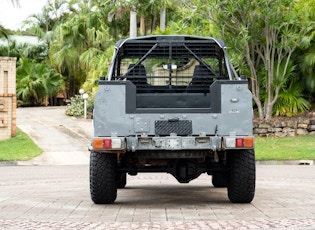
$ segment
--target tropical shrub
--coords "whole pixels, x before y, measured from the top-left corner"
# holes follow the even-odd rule
[[[48,65],[44,63],[37,63],[26,58],[21,58],[17,70],[16,74],[17,86],[16,90],[17,98],[27,104],[34,106],[38,106],[43,104],[47,105],[50,97],[55,97],[59,90],[64,89],[64,81],[61,75],[59,74],[53,69]]]
[[[66,109],[66,115],[80,117],[78,116],[83,116],[84,112],[84,100],[81,95],[76,95],[70,99],[70,103],[67,104]],[[88,98],[87,101],[87,112],[92,112],[93,108],[93,104],[92,100]]]

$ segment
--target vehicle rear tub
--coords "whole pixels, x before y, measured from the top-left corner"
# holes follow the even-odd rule
[[[95,96],[94,121],[94,137],[106,137],[116,136],[120,137],[139,136],[168,136],[172,133],[176,133],[179,136],[197,136],[201,135],[208,136],[247,136],[252,135],[252,119],[251,94],[247,86],[247,81],[216,81],[210,87],[210,92],[208,95],[193,93],[179,93],[182,98],[181,101],[177,102],[178,94],[170,94],[166,98],[164,94],[156,93],[137,95],[135,86],[130,81],[119,81],[115,82],[107,81],[101,81],[99,85],[99,90]],[[157,126],[157,122],[173,123],[175,127],[178,122],[187,123],[191,122],[191,130],[186,130],[182,131],[170,129],[170,133],[166,133]],[[195,102],[193,101],[204,97],[211,102],[199,107],[190,107]],[[143,97],[147,105],[149,100],[153,105],[149,108],[144,108],[143,102],[139,102]],[[173,108],[176,103],[183,105]],[[150,96],[150,98],[145,98],[145,96]]]

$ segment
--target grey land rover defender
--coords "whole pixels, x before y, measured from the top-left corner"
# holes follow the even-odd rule
[[[253,125],[252,95],[248,88],[248,81],[238,76],[227,55],[225,44],[221,40],[207,37],[187,36],[166,36],[148,36],[124,39],[117,42],[107,78],[101,77],[98,83],[99,87],[94,99],[94,135],[90,149],[90,191],[92,201],[97,204],[105,204],[112,203],[116,200],[118,188],[125,188],[127,181],[126,174],[133,175],[148,172],[159,172],[170,173],[181,183],[187,183],[204,173],[211,174],[213,187],[226,187],[229,200],[235,203],[248,203],[253,200],[255,191],[255,163]]]

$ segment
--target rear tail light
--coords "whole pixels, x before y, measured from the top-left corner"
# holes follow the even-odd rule
[[[236,147],[239,148],[244,146],[243,142],[243,138],[236,138],[235,143],[236,141]]]
[[[254,146],[254,138],[252,137],[245,137],[244,140],[244,147],[247,148],[253,148]]]
[[[228,148],[253,148],[254,146],[254,138],[252,137],[226,137],[225,140],[225,147]]]
[[[99,149],[103,148],[103,139],[95,139],[94,138],[93,145],[95,149]]]
[[[112,148],[112,140],[110,139],[104,139],[103,142],[103,148],[110,149]]]
[[[122,140],[119,138],[104,138],[106,139],[100,138],[95,138],[93,142],[94,149],[121,149],[122,147]]]

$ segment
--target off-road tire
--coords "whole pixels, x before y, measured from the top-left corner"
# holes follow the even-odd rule
[[[226,188],[228,183],[228,175],[225,173],[219,172],[221,173],[214,173],[212,176],[212,183],[214,187],[219,188]]]
[[[255,192],[255,177],[256,179],[255,170],[255,157],[254,150],[241,150],[239,151],[233,151],[228,154],[228,160],[230,168],[230,172],[229,176],[228,185],[227,187],[229,200],[233,203],[249,203],[253,200]]]
[[[116,180],[117,188],[125,188],[127,182],[127,178],[126,173],[122,172],[118,172],[116,175]]]
[[[113,203],[116,199],[117,195],[116,174],[117,156],[115,154],[105,153],[91,152],[90,157],[90,192],[92,201],[96,204],[108,204]]]

